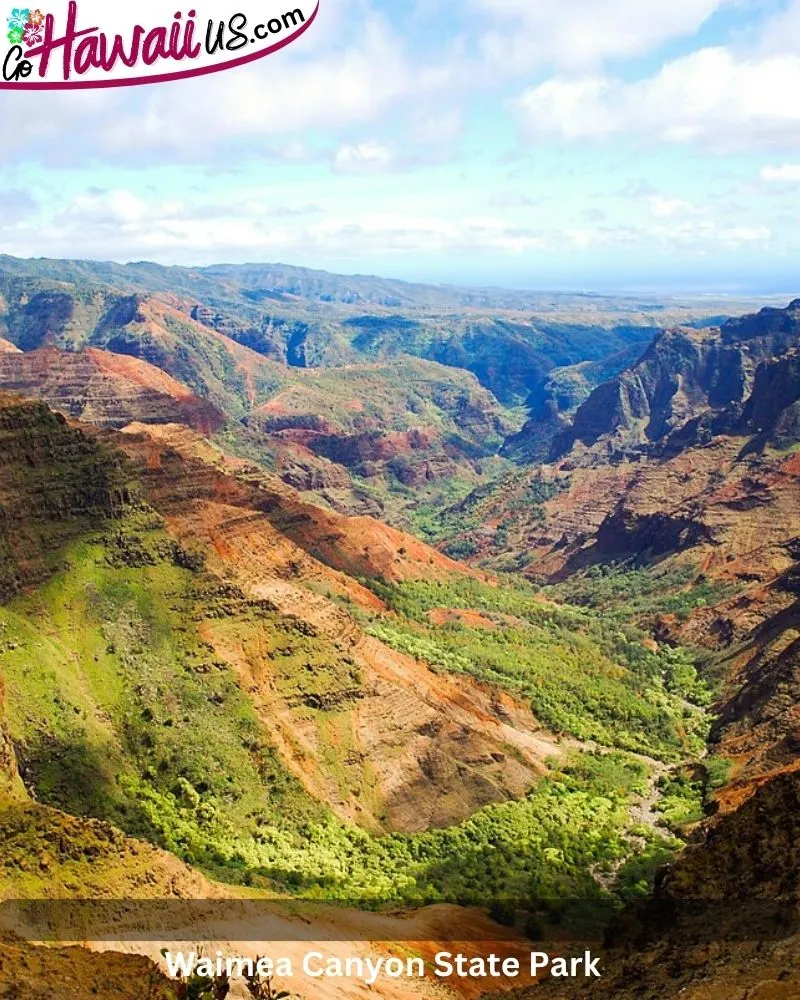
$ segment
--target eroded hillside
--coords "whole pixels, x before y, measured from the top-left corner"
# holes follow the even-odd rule
[[[143,431],[96,442],[43,407],[5,399],[3,418],[5,462],[0,483],[4,522],[6,596],[11,599],[3,624],[11,726],[32,784],[61,807],[81,807],[79,787],[100,766],[108,782],[92,790],[94,813],[126,825],[150,821],[124,814],[125,793],[112,771],[133,754],[139,761],[129,778],[172,795],[157,769],[166,765],[175,782],[189,766],[194,773],[241,771],[236,785],[261,787],[258,771],[285,766],[297,781],[277,785],[304,810],[302,788],[342,815],[374,828],[418,829],[463,819],[482,804],[524,792],[540,773],[553,744],[533,737],[534,720],[519,713],[519,730],[495,715],[490,694],[477,686],[456,688],[364,634],[346,609],[346,601],[379,608],[379,600],[344,571],[389,577],[464,573],[463,568],[377,521],[347,519],[308,505],[266,475],[190,458]],[[236,725],[227,763],[194,763],[188,728],[180,759],[162,758],[150,738],[133,730],[159,718],[165,755],[174,739],[167,729],[198,726],[196,714],[204,702],[209,706],[203,730]],[[46,672],[33,687],[27,671],[33,660]],[[177,700],[170,710],[160,701],[166,683]],[[34,583],[42,588],[38,597],[24,594]],[[81,738],[69,725],[74,711]],[[53,688],[53,714],[46,706]],[[446,767],[425,764],[438,758]]]

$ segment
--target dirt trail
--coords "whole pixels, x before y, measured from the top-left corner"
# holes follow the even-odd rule
[[[631,808],[631,818],[635,824],[646,826],[654,830],[660,827],[662,815],[656,808],[662,797],[662,792],[659,786],[660,779],[672,770],[669,766],[657,761],[653,761],[649,784],[649,790],[647,795],[639,799]]]

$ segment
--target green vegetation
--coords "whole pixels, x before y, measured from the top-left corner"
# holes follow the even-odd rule
[[[712,756],[700,762],[678,768],[663,776],[659,782],[660,795],[656,808],[662,815],[664,825],[673,832],[682,833],[685,827],[700,821],[706,815],[706,806],[711,800],[712,793],[726,784],[729,779],[732,762],[720,756]]]
[[[480,547],[475,540],[475,534],[480,533],[493,550],[502,550],[508,545],[509,537],[515,526],[515,514],[524,510],[528,517],[544,523],[546,519],[545,503],[552,499],[569,486],[569,478],[565,476],[552,480],[543,478],[540,474],[530,478],[527,471],[509,471],[499,464],[489,480],[471,490],[438,505],[422,504],[412,518],[414,531],[431,544],[446,542],[444,551],[453,558],[470,558],[480,553]],[[505,519],[492,531],[486,527],[483,508],[485,503],[499,496],[504,498]],[[524,565],[525,553],[517,553],[514,559]]]
[[[730,591],[725,585],[700,578],[695,566],[689,565],[663,570],[658,567],[644,567],[629,563],[594,566],[570,577],[568,581],[546,588],[545,593],[568,603],[592,608],[625,620],[634,619],[643,623],[658,614],[673,614],[684,621],[694,609],[715,604],[726,597]]]
[[[457,583],[410,582],[392,586],[373,584],[377,593],[397,613],[395,620],[375,619],[367,625],[372,634],[403,652],[423,660],[439,671],[467,674],[502,687],[530,702],[534,715],[554,731],[674,762],[703,749],[707,722],[702,711],[684,702],[691,697],[704,704],[708,696],[685,652],[647,647],[645,634],[637,628],[586,609],[557,606],[545,600],[529,585],[495,587],[470,580]],[[479,610],[492,616],[495,628],[472,628],[456,622],[433,627],[428,613],[437,608]]]
[[[447,901],[484,905],[501,898],[520,908],[533,898],[593,898],[603,894],[590,871],[613,872],[628,861],[634,849],[627,835],[629,802],[643,780],[642,765],[615,755],[581,758],[538,784],[524,799],[489,806],[454,828],[379,839],[336,818],[290,778],[253,706],[215,649],[212,639],[240,649],[245,662],[274,658],[276,675],[286,694],[333,721],[343,691],[357,697],[361,677],[345,657],[337,660],[307,626],[279,617],[266,602],[252,601],[208,575],[198,557],[173,544],[152,515],[141,513],[109,525],[103,533],[69,545],[61,556],[62,569],[36,591],[0,609],[0,640],[3,644],[8,728],[14,739],[26,779],[40,801],[77,815],[101,818],[150,841],[226,880],[289,890],[311,897],[361,901],[365,903]],[[540,643],[551,643],[566,666],[574,654],[576,665],[591,653],[611,678],[624,670],[606,661],[587,635],[577,632],[570,650],[567,619],[541,627]],[[539,613],[530,594],[513,592],[494,596],[535,620]],[[672,734],[664,717],[663,749],[670,752]],[[613,703],[600,684],[599,704]],[[471,666],[469,645],[463,655],[465,670]],[[658,711],[655,701],[642,718]]]
[[[659,782],[661,795],[656,807],[663,817],[663,822],[669,829],[678,831],[685,826],[697,822],[704,817],[704,784],[701,776],[696,769],[683,768],[664,776]]]
[[[78,815],[96,816],[167,848],[190,861],[211,865],[229,860],[214,845],[241,835],[255,838],[263,824],[294,828],[323,812],[288,774],[259,723],[251,704],[200,631],[206,615],[226,614],[259,629],[269,623],[269,609],[229,593],[208,593],[209,582],[190,556],[178,549],[160,531],[127,524],[96,540],[71,545],[64,555],[66,566],[34,594],[0,609],[0,635],[5,643],[4,668],[8,703],[7,722],[27,778],[39,800]],[[291,622],[275,632],[287,642]]]
[[[642,760],[617,751],[612,752],[587,752],[572,755],[568,764],[562,770],[586,788],[591,788],[599,794],[612,797],[620,794],[644,796],[648,790],[649,767]]]
[[[544,779],[519,800],[489,806],[454,828],[380,838],[337,818],[291,776],[253,691],[274,690],[318,731],[320,755],[342,794],[352,787],[346,714],[362,694],[362,677],[346,648],[208,572],[203,552],[176,543],[155,513],[140,502],[131,469],[36,407],[15,415],[33,421],[30,435],[46,435],[48,460],[31,466],[18,438],[7,475],[27,511],[25,537],[9,536],[2,559],[11,581],[24,563],[31,585],[9,588],[0,615],[6,729],[13,740],[21,773],[38,801],[80,817],[96,817],[152,842],[225,881],[371,905],[444,901],[493,904],[524,912],[532,899],[599,897],[623,870],[643,844],[630,830],[630,805],[645,781],[641,764],[613,754],[581,757]],[[366,623],[441,668],[488,679],[528,699],[540,718],[564,732],[673,760],[687,755],[695,744],[703,717],[679,701],[694,680],[684,667],[647,650],[638,631],[588,609],[556,608],[525,583],[498,588],[464,580],[448,587],[423,583],[377,588],[397,613]],[[427,612],[439,606],[481,610],[495,620],[495,629],[432,628]],[[669,848],[650,831],[643,836],[654,852]],[[69,471],[85,463],[89,485]],[[48,459],[52,453],[68,455],[62,467]],[[364,768],[358,785],[374,785]]]

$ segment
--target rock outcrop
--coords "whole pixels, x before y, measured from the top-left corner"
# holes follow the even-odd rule
[[[28,353],[11,353],[0,355],[0,390],[44,401],[51,407],[67,416],[103,427],[120,428],[134,421],[149,423],[182,423],[211,435],[224,423],[224,417],[213,405],[193,395],[191,391],[164,372],[139,359],[90,348],[71,354],[52,347]]]
[[[793,353],[800,341],[800,299],[783,309],[766,309],[755,315],[729,321],[722,327],[705,330],[675,329],[662,332],[636,364],[597,388],[577,412],[572,425],[557,436],[550,457],[561,458],[579,444],[599,457],[650,452],[668,453],[708,441],[716,434],[762,430],[767,415],[775,425],[783,412],[774,409],[782,401],[789,408],[798,400],[793,384],[797,363],[788,357],[776,367],[776,359]],[[776,397],[772,391],[776,385],[781,390]]]

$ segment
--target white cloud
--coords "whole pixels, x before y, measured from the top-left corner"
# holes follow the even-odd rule
[[[483,23],[489,17],[492,23],[482,31],[481,44],[485,55],[493,65],[505,71],[524,72],[538,66],[548,65],[571,70],[596,66],[610,58],[642,55],[673,39],[694,34],[714,12],[733,0],[651,0],[635,3],[628,0],[471,0]]]
[[[0,219],[0,251],[22,256],[77,256],[122,260],[153,258],[172,263],[212,263],[222,259],[239,260],[260,258],[302,260],[319,253],[341,258],[412,252],[473,250],[516,254],[544,247],[543,234],[496,216],[466,216],[449,218],[433,215],[364,211],[355,215],[277,216],[273,207],[251,200],[232,200],[226,204],[212,205],[173,201],[147,201],[125,190],[87,192],[72,199],[65,209],[48,217],[17,226]]]
[[[666,64],[656,75],[633,83],[605,77],[573,79],[555,78],[525,91],[514,103],[523,129],[529,137],[552,136],[572,140],[615,137],[622,134],[674,143],[701,143],[720,151],[778,146],[800,147],[800,104],[795,97],[800,91],[800,55],[777,55],[739,60],[729,48],[706,48]]]
[[[760,174],[761,179],[769,183],[800,183],[800,164],[783,164],[778,166],[766,165],[761,169]]]
[[[82,225],[99,225],[122,226],[140,223],[150,212],[147,203],[137,196],[126,190],[117,189],[106,192],[96,191],[78,195],[69,204],[61,217],[64,222],[75,220]]]
[[[641,225],[615,225],[600,213],[587,214],[579,226],[562,226],[552,220],[546,227],[521,224],[514,214],[416,213],[403,203],[390,211],[376,211],[365,205],[362,211],[277,215],[273,205],[232,193],[224,203],[148,199],[123,189],[88,192],[75,197],[63,211],[20,221],[0,220],[0,251],[22,256],[81,256],[115,260],[157,259],[166,263],[199,264],[224,260],[281,259],[299,263],[376,261],[383,257],[435,253],[483,258],[566,253],[576,250],[675,251],[692,255],[768,245],[773,238],[769,228],[755,223],[719,221],[707,215],[668,213]]]
[[[789,53],[800,51],[800,0],[792,0],[785,9],[775,14],[765,22],[757,43],[757,53],[762,54]]]
[[[670,198],[663,195],[654,195],[647,199],[651,215],[656,218],[671,218],[677,216],[698,215],[704,212],[703,207],[678,198]]]
[[[341,145],[335,152],[332,165],[335,172],[340,173],[382,173],[394,167],[398,161],[398,157],[389,147],[376,141],[370,141],[362,143]]]

